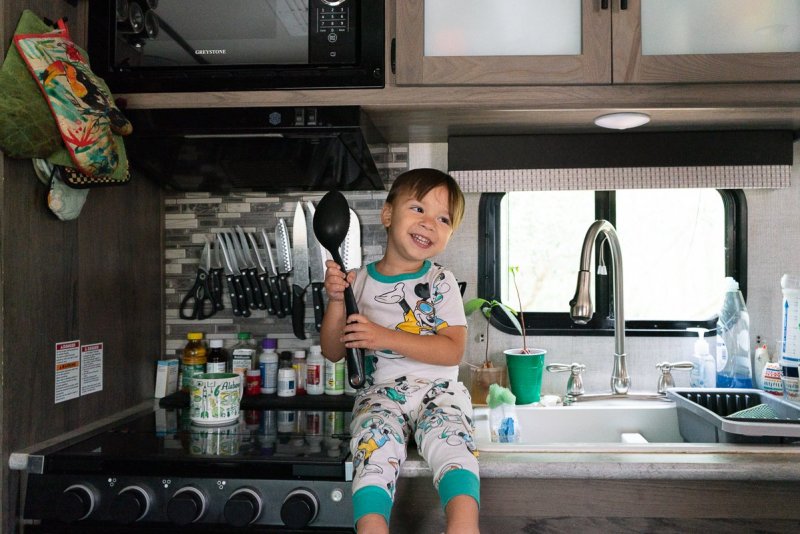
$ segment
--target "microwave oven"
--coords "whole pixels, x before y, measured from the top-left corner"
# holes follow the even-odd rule
[[[89,3],[88,51],[93,71],[105,80],[114,93],[152,92],[226,91],[321,88],[379,88],[384,86],[384,0],[98,0]]]

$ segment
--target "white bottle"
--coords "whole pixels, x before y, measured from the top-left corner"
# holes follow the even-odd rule
[[[731,388],[753,388],[752,367],[750,354],[749,315],[743,297],[739,289],[739,284],[732,277],[727,277],[725,282],[726,286],[726,291],[717,323],[717,342],[716,361],[717,373],[716,386]]]
[[[291,397],[296,395],[296,375],[294,367],[281,367],[278,371],[277,395],[280,397]]]
[[[266,338],[262,340],[262,347],[259,356],[259,368],[261,380],[261,387],[260,392],[263,394],[275,394],[277,390],[278,360],[278,356],[276,351],[277,345],[277,340]]]
[[[716,365],[715,358],[710,354],[708,342],[705,339],[705,334],[708,330],[704,328],[687,328],[688,331],[697,332],[698,338],[694,343],[694,349],[692,358],[690,360],[694,366],[690,373],[690,386],[694,388],[712,388],[716,387]]]
[[[306,366],[306,391],[308,395],[319,395],[324,393],[325,385],[325,359],[322,354],[320,345],[314,345],[310,347]]]

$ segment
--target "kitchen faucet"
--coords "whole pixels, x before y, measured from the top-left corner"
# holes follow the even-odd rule
[[[602,234],[610,245],[612,260],[614,282],[613,289],[615,344],[614,362],[611,379],[611,385],[612,393],[616,395],[627,395],[630,388],[631,380],[627,370],[626,356],[624,348],[624,329],[623,278],[621,250],[616,230],[610,222],[601,219],[594,222],[587,231],[583,244],[575,296],[570,302],[570,317],[576,324],[585,324],[592,318],[593,312],[590,291],[590,271],[593,246],[598,236]]]

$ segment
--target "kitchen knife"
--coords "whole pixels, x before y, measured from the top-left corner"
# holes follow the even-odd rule
[[[226,278],[232,310],[233,316],[249,316],[250,312],[244,303],[244,293],[239,278],[238,269],[232,262],[231,255],[233,251],[229,251],[224,241],[225,237],[223,233],[217,235],[218,243],[224,259],[225,278]]]
[[[293,244],[292,255],[293,269],[292,292],[292,325],[295,336],[299,339],[306,339],[304,325],[305,305],[304,298],[309,282],[309,254],[307,236],[307,226],[302,203],[298,201],[293,219],[292,238]]]
[[[269,315],[275,315],[276,311],[273,305],[269,287],[268,272],[262,255],[259,249],[256,236],[251,232],[247,232],[246,234],[252,250],[255,255],[258,264],[259,270],[257,277],[259,286],[261,293],[261,299]]]
[[[307,235],[308,244],[311,287],[315,321],[315,327],[318,332],[321,330],[321,324],[324,314],[324,304],[322,290],[324,286],[325,268],[325,262],[328,257],[327,251],[319,244],[313,231],[313,225],[307,225],[308,230]],[[315,209],[312,201],[307,201],[306,206],[308,213],[309,220],[313,220]]]
[[[213,251],[212,256],[212,266],[209,273],[212,296],[215,310],[219,311],[224,309],[224,306],[222,298],[223,290],[223,270],[221,257],[220,246],[218,243],[211,243]]]
[[[347,271],[360,268],[362,264],[362,256],[361,241],[360,222],[354,210],[350,209],[349,227],[344,241],[341,247],[341,255]]]
[[[252,289],[252,301],[249,305],[253,309],[265,310],[267,307],[263,297],[263,292],[259,282],[257,266],[250,249],[249,242],[242,227],[237,225],[236,229],[239,239],[240,250],[245,262],[245,271],[250,285]]]
[[[291,296],[288,281],[288,275],[292,270],[292,264],[291,249],[288,230],[284,219],[280,218],[275,230],[278,267],[278,277],[280,292],[280,299],[281,305],[285,314],[291,314]]]
[[[252,309],[257,309],[252,295],[253,291],[247,272],[246,265],[237,237],[232,230],[228,230],[222,233],[226,243],[227,249],[231,256],[232,263],[239,271],[241,275],[239,279],[244,292],[245,299],[244,303],[245,307]]]
[[[262,228],[261,233],[262,240],[267,254],[270,271],[270,276],[268,277],[269,289],[271,305],[278,317],[282,319],[286,315],[284,310],[280,303],[280,291],[278,283],[278,272],[272,251],[272,248],[266,230]]]

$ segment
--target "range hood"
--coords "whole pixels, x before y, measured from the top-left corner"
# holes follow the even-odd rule
[[[251,190],[277,193],[297,191],[360,190],[381,190],[386,189],[367,146],[385,143],[364,112],[357,106],[341,107],[270,107],[179,109],[138,109],[124,110],[135,130],[124,139],[131,170],[143,174],[176,191],[203,191],[223,193],[235,190]]]

